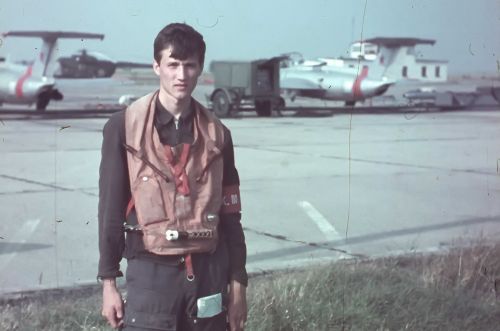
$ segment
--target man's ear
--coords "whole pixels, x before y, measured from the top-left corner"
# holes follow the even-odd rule
[[[153,69],[156,75],[159,76],[160,74],[160,65],[158,64],[156,60],[154,60],[153,63]]]

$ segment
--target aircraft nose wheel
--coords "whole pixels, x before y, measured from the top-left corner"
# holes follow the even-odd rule
[[[39,112],[44,112],[50,100],[50,98],[49,97],[45,95],[41,95],[38,99],[36,103],[36,110]]]

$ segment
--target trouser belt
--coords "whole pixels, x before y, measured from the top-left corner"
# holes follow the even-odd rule
[[[206,238],[210,238],[213,236],[213,232],[211,230],[199,231],[185,231],[167,230],[165,234],[167,240],[171,241],[176,240],[201,239]],[[188,281],[193,281],[195,278],[192,262],[192,258],[190,253],[184,256],[183,259],[186,269],[186,277]],[[124,230],[127,232],[142,232],[146,231],[139,226],[131,225],[124,223]],[[164,234],[158,233],[160,235]]]

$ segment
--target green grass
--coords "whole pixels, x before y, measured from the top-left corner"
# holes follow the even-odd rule
[[[411,255],[364,261],[347,261],[301,270],[288,271],[252,277],[248,290],[249,317],[246,330],[256,331],[323,330],[460,330],[489,331],[500,330],[500,305],[498,289],[500,282],[500,245],[453,249],[444,255]],[[109,330],[100,315],[100,290],[95,287],[79,291],[61,292],[66,294],[39,295],[25,299],[3,300],[0,305],[0,330]]]
[[[248,330],[268,330],[272,331],[289,330],[496,330],[500,329],[500,308],[462,289],[428,286],[415,274],[407,270],[361,265],[350,266],[334,265],[305,272],[276,276],[256,283],[249,293],[249,315]]]
[[[53,293],[44,293],[32,295],[28,297],[9,300],[5,300],[0,306],[0,330],[40,331],[49,330],[65,331],[68,330],[111,330],[111,328],[107,327],[100,315],[101,297],[101,292],[99,286],[94,286],[74,291],[64,291]]]

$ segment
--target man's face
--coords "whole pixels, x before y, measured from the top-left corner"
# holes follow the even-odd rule
[[[190,98],[193,91],[196,86],[198,78],[202,70],[201,65],[199,64],[197,55],[193,55],[184,60],[181,60],[171,57],[172,50],[171,46],[162,51],[162,55],[160,63],[154,62],[153,66],[155,73],[159,76],[161,89],[165,93],[169,96],[177,100],[182,100],[186,98]]]

